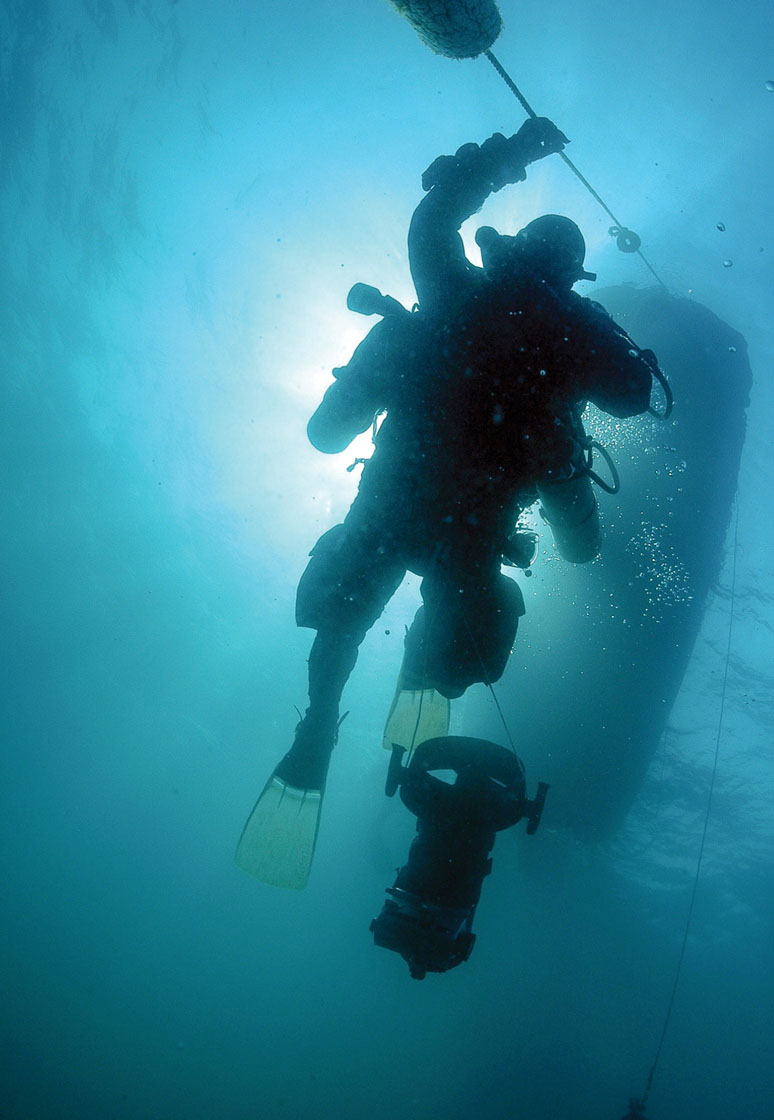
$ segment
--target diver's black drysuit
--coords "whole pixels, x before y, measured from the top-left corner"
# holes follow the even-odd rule
[[[275,772],[285,783],[302,788],[322,788],[335,735],[341,694],[364,637],[409,570],[421,576],[423,604],[407,637],[402,688],[434,688],[452,699],[473,683],[497,681],[504,669],[524,607],[519,585],[501,574],[502,552],[520,511],[536,500],[536,484],[560,485],[581,469],[580,414],[588,400],[617,417],[633,416],[649,408],[653,356],[635,346],[599,305],[568,290],[559,293],[534,274],[510,264],[506,274],[475,267],[467,259],[458,229],[494,189],[525,178],[525,164],[557,148],[529,142],[526,126],[515,138],[495,137],[480,147],[471,144],[450,157],[414,213],[409,234],[409,257],[420,309],[412,314],[400,309],[375,326],[337,377],[309,424],[310,439],[323,450],[340,451],[386,408],[357,496],[344,522],[327,532],[316,544],[297,591],[296,623],[318,631],[309,659],[309,707],[292,749]]]

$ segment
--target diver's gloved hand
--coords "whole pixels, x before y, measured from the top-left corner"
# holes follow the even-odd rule
[[[526,179],[525,161],[519,158],[519,153],[514,151],[513,138],[509,140],[499,133],[495,133],[480,146],[471,142],[460,147],[453,156],[439,156],[423,174],[422,185],[425,192],[437,185],[463,186],[472,183],[478,183],[492,191],[498,190],[507,184]]]
[[[524,123],[516,134],[507,141],[511,148],[511,158],[523,166],[542,158],[547,155],[562,151],[570,141],[552,121],[544,117],[531,117]]]
[[[497,191],[507,184],[525,180],[527,164],[562,149],[570,141],[548,118],[529,118],[514,137],[507,138],[496,132],[480,146],[474,143],[468,143],[459,148],[454,156],[439,156],[422,175],[422,187],[426,191],[437,185],[460,185],[477,181],[487,186],[490,191]]]
[[[498,190],[507,184],[523,181],[526,177],[526,165],[562,149],[570,141],[548,118],[529,118],[517,134],[507,139],[501,133],[496,133],[482,144],[478,151],[477,160],[493,190]],[[465,151],[464,147],[457,152],[458,160]]]

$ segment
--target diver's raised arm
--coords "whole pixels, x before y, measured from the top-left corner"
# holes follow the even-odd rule
[[[428,192],[416,208],[409,229],[409,257],[413,280],[422,309],[431,312],[439,305],[448,310],[449,302],[458,297],[465,276],[473,267],[466,258],[459,229],[463,222],[480,208],[488,195],[508,184],[525,180],[526,166],[545,156],[562,150],[569,141],[548,118],[529,118],[514,136],[507,138],[497,132],[481,145],[466,144],[453,156],[439,156],[422,176],[422,188]]]

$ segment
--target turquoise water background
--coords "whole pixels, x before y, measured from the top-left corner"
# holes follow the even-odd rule
[[[334,763],[312,879],[302,894],[275,892],[237,871],[231,857],[244,820],[304,706],[308,634],[293,628],[294,589],[314,539],[346,513],[358,480],[344,468],[369,445],[323,458],[305,440],[306,419],[368,325],[345,309],[346,291],[360,279],[413,303],[404,239],[424,168],[439,154],[519,125],[524,115],[485,59],[458,63],[433,55],[386,1],[6,0],[0,7],[0,322],[2,326],[2,703],[1,1114],[10,1118],[445,1120],[616,1120],[643,1090],[661,1035],[681,946],[719,733],[719,762],[691,933],[647,1112],[655,1120],[767,1120],[774,1108],[774,1008],[772,520],[774,129],[774,16],[768,4],[678,3],[500,3],[506,28],[494,49],[536,107],[571,137],[570,155],[625,223],[640,232],[648,258],[672,292],[702,302],[747,338],[754,381],[732,533],[683,688],[658,751],[621,829],[593,843],[547,820],[534,840],[515,830],[500,839],[475,925],[480,939],[467,965],[417,985],[394,955],[375,949],[367,929],[412,835],[413,819],[382,795],[386,760],[379,741],[418,587],[409,579],[363,646]],[[489,201],[481,220],[511,233],[542,211],[570,212],[582,226],[601,285],[653,282],[641,261],[616,251],[606,215],[557,159]],[[532,626],[552,617],[549,600],[531,610]],[[505,696],[519,687],[515,667],[500,684]],[[476,733],[463,704],[458,729]]]

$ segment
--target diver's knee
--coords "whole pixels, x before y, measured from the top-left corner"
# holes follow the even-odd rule
[[[295,612],[296,624],[300,627],[321,631],[338,629],[340,611],[341,579],[337,557],[344,544],[345,529],[342,523],[330,529],[319,538],[310,552],[310,559],[302,575],[297,588]]]

